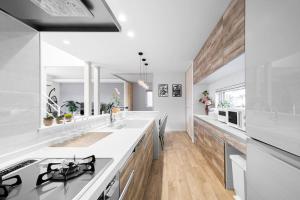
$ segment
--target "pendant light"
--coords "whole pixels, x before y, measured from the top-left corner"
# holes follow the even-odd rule
[[[138,54],[140,57],[140,68],[139,77],[138,84],[143,87],[144,83],[144,81],[142,79],[142,60],[143,52],[139,52]]]

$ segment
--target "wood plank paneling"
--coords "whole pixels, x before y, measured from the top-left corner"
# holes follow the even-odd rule
[[[196,118],[194,120],[195,131],[194,131],[196,135],[196,144],[199,148],[203,155],[222,184],[225,185],[225,158],[224,160],[225,153],[225,149],[224,134],[218,130],[213,128],[213,127],[206,123]]]
[[[198,54],[194,60],[193,66],[194,72],[193,79],[195,84],[202,80],[209,75],[245,51],[245,0],[232,0],[230,4],[226,10],[224,14],[219,21],[200,50]]]
[[[232,0],[229,6],[225,12],[223,16],[223,27],[224,31],[223,33],[224,55],[224,64],[226,64],[227,63],[241,54],[245,51],[245,0]]]

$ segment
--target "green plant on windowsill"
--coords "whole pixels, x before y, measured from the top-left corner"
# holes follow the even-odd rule
[[[59,115],[61,116],[57,116],[56,119],[56,123],[58,124],[62,124],[64,121],[64,115]]]
[[[73,114],[73,113],[77,111],[80,105],[80,104],[79,102],[71,101],[65,101],[65,103],[60,107],[65,107],[63,106],[67,107],[68,111]]]
[[[48,116],[44,117],[43,122],[45,126],[50,126],[54,123],[53,122],[54,117],[48,114],[46,115]]]
[[[67,122],[71,122],[72,120],[73,114],[69,113],[65,114],[64,116]]]

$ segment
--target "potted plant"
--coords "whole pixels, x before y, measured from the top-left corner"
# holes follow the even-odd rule
[[[100,113],[103,114],[108,113],[108,108],[107,104],[103,103],[101,103],[100,108]]]
[[[54,117],[48,114],[46,115],[48,116],[44,117],[43,122],[45,126],[50,126],[54,123],[53,122]]]
[[[64,121],[64,115],[59,115],[61,116],[57,116],[56,119],[56,123],[58,124],[62,124]]]
[[[62,105],[63,106],[61,107],[66,106],[69,112],[73,114],[72,115],[77,111],[80,105],[80,104],[79,102],[71,101],[64,101],[66,102]]]
[[[69,113],[65,114],[64,116],[67,122],[71,122],[72,120],[73,114]]]
[[[199,102],[203,103],[205,106],[205,112],[207,116],[209,111],[209,106],[212,105],[212,101],[209,96],[209,92],[206,90],[202,92],[203,97],[201,98],[200,98]]]

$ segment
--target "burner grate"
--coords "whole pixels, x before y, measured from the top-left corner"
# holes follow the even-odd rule
[[[6,198],[11,190],[15,187],[21,184],[22,182],[21,177],[18,175],[16,175],[11,177],[3,179],[2,178],[0,175],[0,199],[2,198]],[[13,183],[8,183],[12,181],[11,180],[15,180],[15,182]]]
[[[4,176],[19,169],[31,164],[37,161],[38,160],[28,160],[24,161],[15,165],[12,166],[0,171],[0,177],[3,176]]]
[[[38,186],[46,182],[50,181],[54,181],[65,182],[72,179],[80,176],[86,173],[91,172],[89,173],[94,173],[95,169],[94,165],[95,161],[95,155],[88,157],[81,160],[83,162],[81,163],[77,163],[74,158],[74,162],[64,163],[49,163],[46,172],[39,175],[36,184]]]

